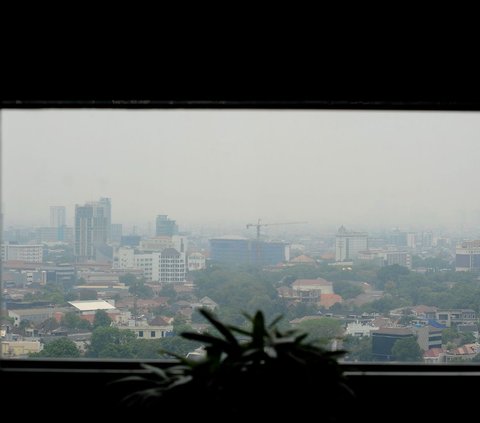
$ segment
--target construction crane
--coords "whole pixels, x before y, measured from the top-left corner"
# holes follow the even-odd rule
[[[258,221],[255,225],[250,223],[246,225],[247,230],[251,227],[256,227],[257,237],[257,241],[261,240],[260,239],[260,228],[263,226],[283,225],[290,224],[305,224],[309,222],[300,221],[296,222],[288,222],[268,223],[261,223],[261,219],[258,219]]]

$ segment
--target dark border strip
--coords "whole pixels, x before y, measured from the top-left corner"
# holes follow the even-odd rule
[[[250,101],[238,100],[166,100],[144,99],[133,100],[129,99],[95,100],[2,100],[1,108],[16,109],[42,109],[46,108],[77,109],[87,108],[98,109],[275,109],[297,109],[302,110],[306,109],[375,110],[421,110],[444,111],[480,111],[480,101],[433,101],[427,100],[423,101],[383,100],[357,100],[353,99],[339,100],[302,100],[296,101],[254,100]]]

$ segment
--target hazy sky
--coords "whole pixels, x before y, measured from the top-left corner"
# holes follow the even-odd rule
[[[112,222],[127,224],[153,222],[156,214],[167,214],[181,226],[218,221],[244,225],[261,217],[264,222],[307,221],[313,224],[344,225],[353,230],[378,224],[391,226],[441,224],[456,224],[467,215],[480,221],[480,196],[478,192],[480,161],[480,113],[450,112],[297,111],[247,111],[157,110],[153,111],[91,110],[3,110],[2,115],[2,198],[6,225],[48,225],[50,205],[67,205],[67,223],[72,225],[74,205],[104,197],[112,197]]]

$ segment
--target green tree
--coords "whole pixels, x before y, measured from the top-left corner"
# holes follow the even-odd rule
[[[63,326],[70,329],[90,329],[91,327],[90,323],[86,320],[85,319],[81,319],[79,315],[74,312],[67,312],[62,319],[61,324]]]
[[[33,327],[33,323],[29,320],[25,319],[22,319],[19,324],[19,329],[23,336],[24,334],[25,336],[25,331],[28,327],[29,328]]]
[[[298,329],[309,334],[307,340],[313,341],[317,341],[321,344],[326,344],[334,339],[343,336],[343,331],[342,324],[337,320],[332,318],[324,317],[320,317],[322,318],[305,320],[298,325]]]
[[[335,293],[339,295],[344,299],[349,299],[354,298],[363,293],[363,289],[358,286],[348,281],[341,280],[333,282],[333,288]]]
[[[107,313],[103,310],[97,310],[95,313],[93,324],[93,328],[95,329],[99,327],[109,327],[111,324],[112,320]]]
[[[373,313],[371,312],[386,313],[390,311],[390,310],[409,305],[408,301],[402,298],[398,298],[397,296],[389,295],[385,295],[384,297],[374,301],[366,304],[360,307],[361,312]]]
[[[467,332],[463,333],[460,333],[461,340],[460,341],[460,346],[462,345],[475,343],[476,341],[476,339],[472,332]]]
[[[422,360],[422,353],[420,348],[417,342],[414,338],[410,337],[409,338],[399,339],[395,342],[392,348],[392,353],[395,357],[396,360],[400,361],[413,362],[417,362]]]
[[[98,327],[93,331],[90,344],[86,356],[96,358],[135,358],[134,349],[134,345],[136,338],[135,334],[129,330],[124,330],[113,327]]]
[[[58,322],[55,318],[52,317],[47,319],[40,324],[39,327],[47,332],[49,332],[56,329],[60,326]]]
[[[129,292],[133,295],[137,296],[139,298],[146,299],[153,298],[155,295],[151,287],[145,285],[143,281],[138,281],[129,286]]]
[[[126,284],[124,285],[130,286],[137,282],[137,277],[134,275],[130,273],[127,273],[127,274],[119,276],[119,280],[120,282]]]
[[[171,285],[166,285],[160,290],[159,295],[163,297],[167,297],[170,300],[175,301],[177,297],[177,293],[173,286]]]
[[[349,335],[344,338],[343,343],[343,349],[347,351],[347,353],[345,357],[345,361],[353,362],[362,361],[374,361],[372,353],[372,342],[371,337],[356,337]]]
[[[80,357],[80,352],[75,343],[71,340],[67,338],[63,337],[53,341],[46,344],[43,350],[37,353],[30,354],[30,357],[41,358],[39,357],[58,358],[76,358]]]
[[[271,318],[283,311],[278,308],[280,303],[274,284],[278,279],[278,275],[267,275],[262,273],[257,269],[245,267],[223,266],[216,265],[203,271],[195,272],[196,295],[200,298],[207,296],[219,304],[220,307],[218,311],[219,317],[224,321],[242,326],[247,321],[239,312],[245,311],[247,307],[255,307],[263,309],[263,305],[256,303],[256,298],[264,298],[267,309],[267,318]]]
[[[391,281],[398,283],[401,276],[407,276],[410,272],[408,268],[397,264],[393,264],[395,265],[386,266],[379,269],[377,273],[377,278],[379,282],[378,284],[380,288],[383,288],[386,282]]]
[[[450,342],[454,342],[459,336],[459,335],[456,329],[452,327],[448,328],[446,328],[442,330],[442,344],[446,344]]]
[[[61,321],[61,325],[67,328],[72,329],[78,328],[79,325],[81,320],[79,316],[74,312],[67,312],[63,317]]]

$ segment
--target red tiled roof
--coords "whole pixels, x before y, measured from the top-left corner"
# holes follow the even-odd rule
[[[167,323],[162,317],[159,316],[157,316],[152,320],[151,320],[149,324],[155,326],[164,326],[168,325],[168,321]]]
[[[477,353],[477,348],[475,344],[466,344],[454,350],[453,353],[456,355],[472,355]]]
[[[438,308],[433,306],[422,305],[418,305],[410,308],[417,313],[421,313],[434,312],[438,310]]]
[[[328,309],[329,308],[333,305],[337,303],[342,303],[343,301],[342,297],[340,295],[336,294],[321,294],[319,304],[324,307]]]
[[[440,354],[444,353],[444,350],[441,348],[433,348],[428,350],[422,355],[426,358],[435,358],[439,357]]]

